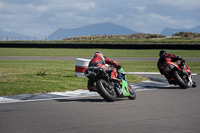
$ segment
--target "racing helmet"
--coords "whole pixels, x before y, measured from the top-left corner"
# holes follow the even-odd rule
[[[159,52],[159,56],[162,57],[166,55],[168,53],[164,50],[162,50]]]
[[[98,51],[94,53],[93,58],[100,56],[104,61],[104,57],[102,52]]]

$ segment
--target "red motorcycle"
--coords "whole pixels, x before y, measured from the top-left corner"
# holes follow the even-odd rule
[[[171,84],[175,84],[176,85],[178,84],[181,88],[185,89],[191,87],[196,87],[196,84],[193,80],[192,82],[192,77],[191,72],[188,67],[186,63],[184,63],[182,67],[178,67],[180,66],[174,62],[167,62],[164,66],[164,72],[165,78],[166,76],[169,80],[167,81]]]

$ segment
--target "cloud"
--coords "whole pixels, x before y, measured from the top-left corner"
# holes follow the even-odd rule
[[[200,8],[200,1],[198,0],[157,0],[157,3],[164,5],[167,5],[165,4],[170,5],[172,5],[170,6],[181,8],[185,10],[193,10],[197,8]]]
[[[57,0],[59,1],[51,0],[38,0],[40,1],[32,0],[15,0],[17,1],[9,0],[2,0],[0,3],[0,15],[1,25],[0,29],[6,30],[10,30],[24,34],[38,36],[51,34],[54,31],[59,28],[74,28],[90,24],[108,21],[121,25],[140,32],[151,33],[161,33],[162,29],[167,27],[174,28],[189,28],[194,27],[200,24],[200,1],[198,0],[155,0],[117,0],[119,1],[111,0]]]

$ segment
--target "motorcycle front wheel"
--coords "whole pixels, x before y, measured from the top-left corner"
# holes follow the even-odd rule
[[[182,79],[178,72],[178,70],[177,72],[176,70],[172,72],[174,78],[176,82],[180,87],[184,89],[188,88],[188,84],[185,78],[185,80]]]
[[[128,98],[133,100],[136,99],[136,94],[132,87],[129,85],[128,84],[128,88],[130,95],[129,94]]]
[[[115,92],[114,88],[112,89],[109,88],[109,85],[107,81],[103,79],[101,79],[97,81],[96,84],[97,89],[99,94],[108,102],[114,102],[116,100],[117,96],[116,92]]]

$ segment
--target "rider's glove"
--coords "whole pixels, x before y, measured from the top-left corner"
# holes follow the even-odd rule
[[[181,65],[184,66],[185,64],[185,59],[182,58],[181,61]]]
[[[121,65],[115,67],[118,69],[121,69]]]
[[[182,57],[182,62],[186,63],[185,62],[185,59],[183,58]]]
[[[178,58],[176,59],[181,61],[181,63],[182,67],[185,63],[185,59],[180,56],[175,57]]]

